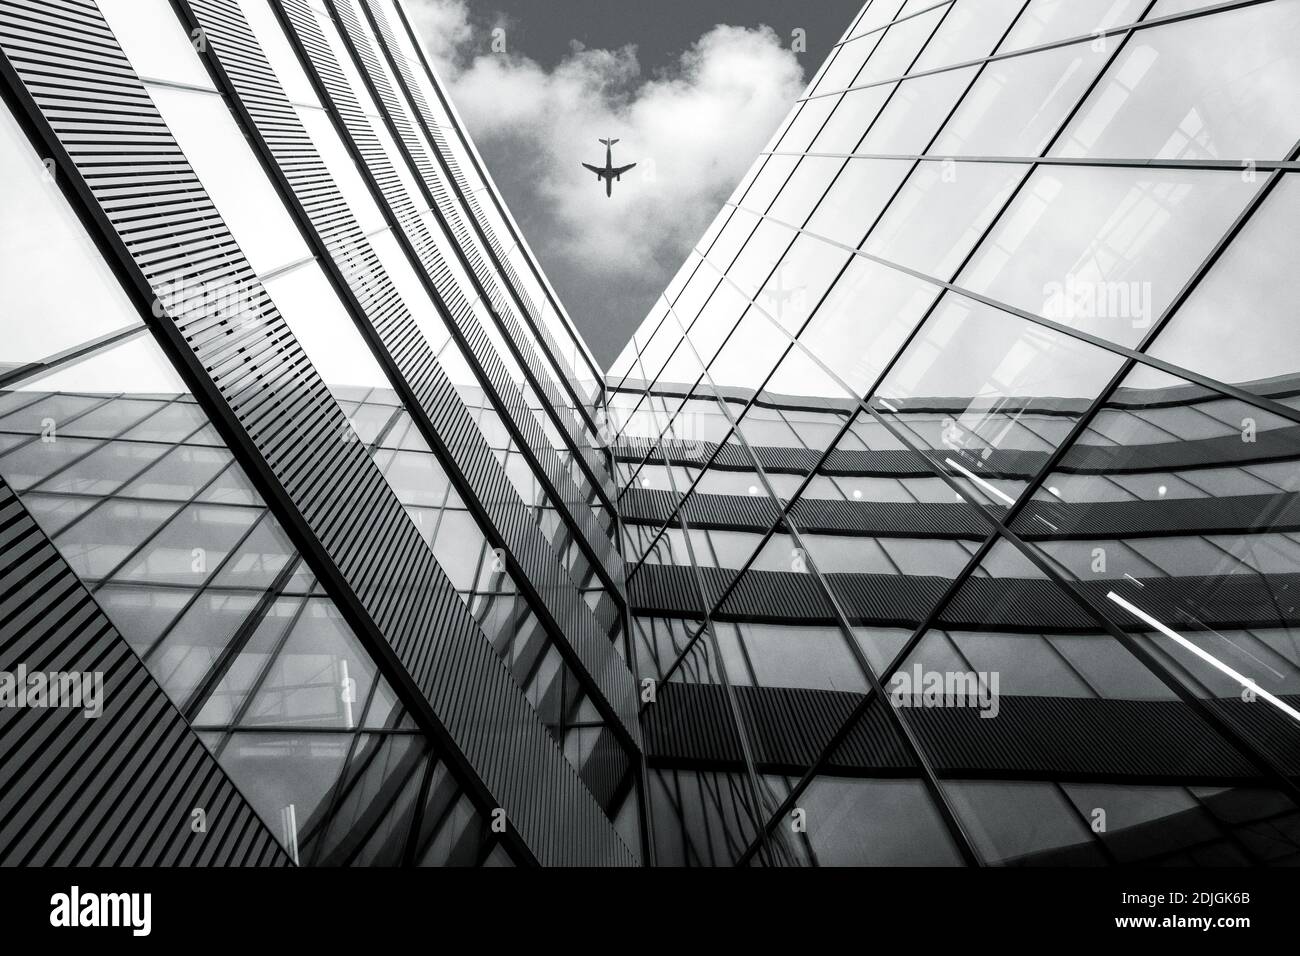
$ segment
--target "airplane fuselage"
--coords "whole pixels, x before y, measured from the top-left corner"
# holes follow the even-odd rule
[[[616,179],[621,180],[621,174],[635,167],[635,163],[620,167],[613,166],[612,159],[612,145],[619,141],[615,139],[607,140],[601,138],[600,142],[606,146],[606,162],[603,168],[585,163],[581,164],[586,168],[595,173],[599,181],[604,179],[607,198],[612,196],[612,184]]]

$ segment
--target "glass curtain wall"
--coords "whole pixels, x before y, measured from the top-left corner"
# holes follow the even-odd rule
[[[1294,863],[1299,858],[1300,660],[1294,592],[1300,560],[1300,351],[1290,318],[1296,233],[1300,2],[1201,4],[1155,0],[870,0],[608,373],[639,676],[662,682],[658,701],[644,706],[659,858],[683,865],[746,864]]]

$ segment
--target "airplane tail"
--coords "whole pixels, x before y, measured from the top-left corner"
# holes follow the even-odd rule
[[[618,139],[602,139],[604,138],[598,140],[600,143],[609,147],[621,141]]]

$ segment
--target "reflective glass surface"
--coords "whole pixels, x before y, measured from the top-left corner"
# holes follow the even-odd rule
[[[1294,4],[1266,1],[1186,17],[1203,4],[1138,0],[910,3],[868,3],[698,247],[616,364],[617,403],[636,407],[615,445],[639,633],[638,674],[692,686],[646,709],[652,728],[699,722],[705,693],[718,695],[711,727],[742,740],[705,756],[665,732],[650,788],[658,853],[676,865],[1248,865],[1297,860],[1296,807],[1259,769],[1300,767],[1300,693],[1291,594],[1300,565],[1293,524],[1298,397],[1293,325],[1296,173],[1279,163],[1296,145]]]

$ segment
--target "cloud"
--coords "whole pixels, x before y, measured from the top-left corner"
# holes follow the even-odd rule
[[[442,64],[453,64],[458,57],[460,49],[472,39],[472,29],[467,6],[462,2],[445,2],[441,0],[417,0],[406,5],[415,29],[421,36],[428,53]]]
[[[803,89],[803,68],[771,29],[717,25],[698,39],[668,72],[645,76],[633,44],[616,50],[588,49],[574,41],[570,53],[551,69],[515,52],[489,53],[490,36],[470,18],[464,0],[418,0],[409,6],[451,96],[529,242],[600,363],[610,364]],[[598,137],[617,137],[616,164],[639,163],[615,187],[612,199],[581,162],[604,163]]]

